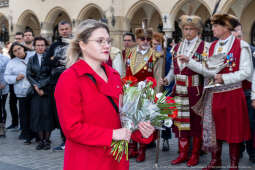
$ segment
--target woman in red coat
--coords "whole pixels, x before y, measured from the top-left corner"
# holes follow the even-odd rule
[[[125,160],[125,156],[118,163],[110,153],[112,140],[125,140],[129,141],[131,133],[127,128],[121,128],[121,125],[118,110],[119,96],[122,91],[120,76],[117,72],[105,63],[108,59],[111,45],[111,40],[109,36],[109,28],[104,24],[94,20],[86,20],[80,24],[76,30],[76,34],[67,52],[67,65],[68,69],[61,75],[56,87],[55,94],[57,109],[61,126],[67,139],[66,143],[64,163],[64,170],[129,170],[129,162]],[[149,137],[152,133],[154,128],[148,123],[142,122],[139,129],[142,133],[144,137]]]

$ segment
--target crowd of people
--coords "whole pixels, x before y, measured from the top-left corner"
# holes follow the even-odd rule
[[[128,158],[135,158],[138,163],[146,160],[146,148],[153,147],[158,136],[157,131],[149,122],[140,122],[137,130],[132,132],[128,129],[121,127],[118,105],[122,87],[121,78],[133,76],[139,81],[143,81],[148,77],[154,77],[157,82],[156,91],[161,92],[167,89],[177,104],[178,113],[171,128],[165,127],[161,134],[163,144],[162,151],[169,151],[169,141],[173,132],[178,139],[178,157],[169,163],[174,165],[186,162],[188,167],[196,166],[203,151],[212,153],[212,160],[204,170],[210,170],[222,166],[221,157],[223,141],[229,144],[230,169],[238,169],[238,164],[243,152],[247,151],[250,161],[255,163],[255,77],[253,73],[254,63],[254,48],[242,39],[242,27],[239,20],[234,16],[227,14],[216,14],[211,18],[212,30],[217,40],[211,43],[203,41],[201,36],[203,25],[200,16],[181,15],[179,22],[183,38],[180,42],[176,43],[171,39],[165,40],[164,35],[149,28],[146,19],[140,28],[136,28],[135,33],[128,32],[123,35],[124,50],[113,47],[109,29],[106,24],[93,20],[82,21],[72,34],[72,25],[62,20],[58,25],[59,38],[49,46],[47,39],[40,36],[35,38],[31,29],[27,29],[24,33],[16,32],[14,43],[7,43],[0,56],[0,87],[1,93],[0,136],[5,137],[5,130],[14,129],[20,127],[21,132],[19,138],[25,140],[23,144],[30,144],[34,137],[38,143],[36,150],[47,150],[51,148],[50,134],[55,128],[59,128],[62,139],[62,143],[52,150],[65,150],[64,170],[75,169],[129,169],[129,162],[123,158],[119,163],[109,156],[112,140],[129,140],[129,147]],[[12,124],[6,127],[6,113],[5,106],[8,94],[12,119]],[[19,104],[17,110],[17,100]]]
[[[63,21],[58,24],[58,29],[60,36],[58,40],[50,45],[46,39],[40,36],[34,37],[32,29],[27,29],[23,32],[17,32],[15,36],[15,41],[11,43],[8,42],[6,48],[3,48],[3,52],[1,55],[1,78],[1,115],[0,119],[1,125],[0,132],[0,136],[4,137],[6,133],[5,131],[6,113],[5,107],[8,92],[10,94],[9,99],[12,122],[6,129],[9,130],[20,128],[21,132],[18,138],[24,140],[24,144],[31,144],[31,142],[34,138],[38,144],[35,149],[42,150],[42,149],[47,150],[51,148],[50,134],[56,128],[60,128],[55,103],[54,92],[58,77],[65,69],[65,50],[72,36],[72,28],[70,23]],[[63,142],[60,146],[53,149],[55,150],[64,150],[65,137],[60,129]],[[18,102],[18,109],[17,106],[17,100]]]

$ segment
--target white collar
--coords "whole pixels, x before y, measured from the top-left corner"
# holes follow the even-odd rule
[[[224,40],[219,40],[219,43],[226,43],[231,39],[233,35],[232,34]]]
[[[184,43],[188,44],[189,41],[189,45],[193,44],[198,40],[198,36],[197,35],[194,39],[190,40],[185,39],[184,42]]]
[[[149,49],[150,48],[143,50],[139,49],[139,46],[137,46],[137,50],[135,50],[143,55],[147,53]]]
[[[43,55],[44,54],[41,54],[37,53],[37,56],[41,58]]]

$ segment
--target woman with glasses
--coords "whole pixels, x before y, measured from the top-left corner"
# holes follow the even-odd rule
[[[111,44],[111,40],[108,27],[104,24],[95,20],[84,20],[76,29],[75,35],[67,51],[67,65],[68,69],[61,75],[56,87],[55,94],[56,102],[60,123],[64,133],[67,139],[66,143],[64,163],[64,170],[93,170],[97,169],[110,170],[129,170],[129,163],[124,156],[120,162],[116,161],[111,154],[111,144],[113,140],[125,140],[129,141],[131,134],[130,130],[121,127],[120,119],[118,109],[119,97],[122,91],[121,79],[118,73],[105,63],[109,58]],[[144,126],[140,130],[144,136],[148,137],[151,133]]]
[[[46,48],[49,45],[46,39],[42,37],[36,37],[34,40],[34,46],[37,53],[31,57],[28,63],[27,68],[27,77],[31,85],[30,89],[31,103],[31,129],[38,134],[40,141],[36,148],[38,150],[42,150],[42,149],[46,150],[50,149],[50,136],[51,132],[54,128],[54,117],[52,107],[52,102],[50,93],[53,93],[50,87],[50,67],[51,66],[47,65],[45,54]]]
[[[32,133],[30,129],[30,101],[28,97],[27,96],[28,89],[30,88],[30,84],[26,76],[27,64],[31,56],[34,55],[34,52],[30,51],[23,45],[17,42],[14,42],[11,46],[9,52],[11,59],[8,63],[5,70],[4,77],[5,81],[9,84],[13,84],[14,86],[14,92],[19,101],[19,111],[21,132],[21,136],[24,136],[25,140],[24,144],[31,144]]]

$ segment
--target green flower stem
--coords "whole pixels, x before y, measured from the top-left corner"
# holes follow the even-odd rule
[[[115,159],[116,160],[119,162],[120,162],[122,158],[124,153],[126,154],[126,160],[128,160],[128,142],[123,140],[124,141],[113,141],[111,145],[112,148],[111,153]]]
[[[115,155],[117,150],[118,150],[118,147],[119,143],[117,142],[114,146],[114,150],[113,155]]]
[[[126,160],[128,160],[128,142],[126,140],[125,144],[125,148]]]

